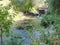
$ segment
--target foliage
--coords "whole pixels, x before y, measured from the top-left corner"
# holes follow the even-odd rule
[[[60,5],[60,0],[48,0],[48,8],[49,10],[47,10],[51,12],[51,14],[53,13],[54,15],[50,15],[52,18],[49,18],[54,21],[54,24],[53,24],[56,29],[56,32],[57,32],[58,38],[59,39],[59,33],[60,31],[59,31],[60,30],[59,27],[60,27],[60,6],[59,6]],[[53,19],[54,18],[54,19]]]
[[[30,0],[11,0],[11,3],[14,9],[20,11],[29,11],[31,7],[32,9],[33,6],[32,1]]]
[[[48,8],[51,13],[53,13],[60,14],[60,5],[59,7],[60,3],[60,0],[48,0]]]
[[[0,25],[2,29],[3,32],[9,33],[9,32],[12,22],[13,15],[9,14],[8,10],[10,9],[9,6],[4,6],[0,5]]]
[[[48,41],[47,43],[48,43],[49,45],[54,45],[55,43],[56,45],[60,44],[59,41],[60,39],[59,35],[60,33],[59,33],[60,31],[59,31],[60,29],[59,28],[60,27],[60,18],[57,17],[56,15],[54,16],[54,15],[45,15],[41,21],[41,23],[45,28],[48,28],[48,34],[49,36],[46,37],[47,38],[46,41]],[[49,31],[53,32],[52,31],[55,31],[54,34],[50,33]],[[47,27],[44,26],[47,25]],[[45,25],[43,25],[44,23]],[[53,25],[53,27],[51,25]],[[52,28],[50,28],[51,26]],[[45,37],[46,35],[44,36]],[[57,35],[58,35],[58,38]],[[53,30],[51,31],[51,30]],[[53,29],[52,28],[53,28]],[[50,29],[50,30],[49,29]],[[57,44],[56,43],[57,43]]]
[[[56,37],[57,35],[59,36],[58,34],[59,34],[60,31],[59,31],[60,29],[57,28],[60,27],[59,25],[60,25],[60,21],[59,21],[60,19],[58,19],[58,17],[56,17],[56,15],[55,16],[54,15],[45,15],[43,17],[41,20],[40,19],[26,19],[26,20],[20,21],[21,22],[16,24],[17,28],[19,28],[20,27],[23,26],[25,30],[25,29],[31,32],[32,32],[33,30],[36,30],[39,31],[43,35],[41,36],[42,38],[40,39],[41,42],[46,43],[46,45],[53,45],[55,43],[54,41],[58,41],[54,39],[59,39],[59,37]],[[33,43],[33,45],[38,45],[37,41],[36,43],[32,42]],[[27,26],[29,26],[32,25],[32,27],[27,28]],[[33,41],[32,33],[31,33],[31,36]],[[45,27],[47,25],[47,27]],[[48,33],[46,34],[46,32]],[[46,24],[44,25],[44,24]],[[31,29],[31,28],[33,28]],[[54,40],[52,41],[52,40]],[[18,21],[19,22],[19,21]],[[17,25],[18,24],[18,25]],[[19,25],[20,24],[20,25]],[[43,24],[43,25],[42,24]],[[47,31],[46,31],[47,30]],[[56,37],[56,38],[55,37]],[[59,41],[59,40],[58,40]],[[39,43],[40,43],[40,42]]]
[[[42,16],[42,19],[38,19],[36,18],[36,19],[26,19],[22,21],[19,21],[16,23],[16,25],[15,25],[17,29],[25,29],[29,31],[32,32],[32,30],[36,30],[38,31],[43,35],[41,35],[42,38],[38,40],[40,40],[40,42],[38,41],[35,42],[33,41],[33,38],[32,38],[32,45],[60,45],[59,41],[60,42],[60,17],[58,16],[56,14],[60,14],[59,10],[60,11],[60,6],[59,5],[60,3],[59,2],[60,2],[60,0],[48,0],[48,11],[51,12],[51,15],[44,15],[44,16]],[[10,15],[9,13],[8,10],[10,9],[9,6],[8,7],[4,7],[2,5],[0,5],[0,28],[2,28],[1,32],[2,31],[2,33],[5,32],[7,33],[8,32],[8,34],[12,23],[12,18],[13,18],[13,15]],[[12,3],[12,5],[16,11],[17,10],[17,11],[19,10],[19,11],[28,11],[30,8],[32,8],[33,5],[32,5],[32,2],[30,2],[30,0],[21,0],[21,1],[20,0],[11,0]],[[15,42],[14,42],[15,44],[18,45],[16,41],[17,41],[17,36],[20,36],[20,35],[17,35],[17,36],[14,35],[12,36],[13,37]],[[31,37],[34,37],[32,36],[32,33],[30,33],[30,35]],[[13,43],[13,40],[12,40],[12,43]],[[22,42],[19,45],[21,44],[22,45]],[[42,42],[42,44],[39,43]],[[21,37],[19,37],[21,39]],[[47,31],[47,34],[46,34]],[[54,13],[52,14],[52,13]],[[53,14],[55,14],[53,15]],[[46,30],[48,30],[46,31]]]

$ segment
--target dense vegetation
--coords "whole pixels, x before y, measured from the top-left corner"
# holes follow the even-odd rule
[[[48,0],[48,4],[49,10],[51,13],[55,13],[60,14],[60,5],[59,7],[60,3],[59,4],[60,0]]]
[[[34,19],[26,19],[21,21],[17,21],[15,24],[15,28],[19,30],[23,29],[21,30],[27,30],[28,31],[30,35],[31,43],[30,45],[60,45],[60,0],[48,0],[46,1],[48,5],[48,12],[47,13],[49,12],[51,14],[46,14],[45,14],[41,16],[42,18],[43,19],[39,18],[34,17],[36,18]],[[4,7],[6,6],[3,7],[1,4],[0,6],[0,26],[1,30],[0,28],[1,32],[1,35],[0,33],[1,37],[1,45],[3,45],[3,43],[2,39],[3,35],[2,35],[5,31],[5,35],[6,34],[10,35],[8,34],[11,27],[13,15],[10,15],[8,11],[10,9],[9,6]],[[14,10],[20,12],[18,11],[25,12],[30,11],[30,10],[33,6],[32,0],[21,0],[23,1],[19,0],[11,0],[11,2],[10,6],[14,6],[13,7]],[[18,45],[23,45],[23,42],[22,41],[18,44],[17,39],[22,37],[17,37],[22,35],[20,35],[15,36],[14,34],[12,41],[12,43],[8,45],[14,45],[12,44]],[[36,31],[37,31],[41,33],[41,37],[38,37],[40,38],[35,40],[34,41],[35,37],[33,37],[33,32]],[[13,41],[14,38],[15,41]],[[27,45],[27,44],[26,43],[26,45]]]
[[[21,0],[23,1],[19,0],[11,0],[12,3],[10,4],[13,5],[14,9],[17,10],[24,12],[24,11],[28,11],[33,7],[32,0]]]
[[[12,23],[13,15],[11,14],[9,14],[8,10],[11,8],[8,6],[3,6],[1,3],[0,8],[0,30],[1,34],[0,32],[1,40],[1,45],[3,45],[3,38],[2,40],[3,36],[3,33],[5,33],[5,36],[9,36],[9,31],[11,27]]]

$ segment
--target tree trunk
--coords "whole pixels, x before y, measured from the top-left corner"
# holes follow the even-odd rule
[[[0,24],[1,35],[1,45],[3,45],[3,41],[2,34],[3,36],[2,32],[3,33],[1,25]]]

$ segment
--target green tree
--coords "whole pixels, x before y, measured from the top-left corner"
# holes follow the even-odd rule
[[[8,36],[9,32],[12,22],[13,15],[9,14],[8,10],[10,9],[9,6],[4,6],[0,5],[0,25],[1,37],[1,45],[3,45],[3,39],[2,39],[4,31],[7,36]]]

